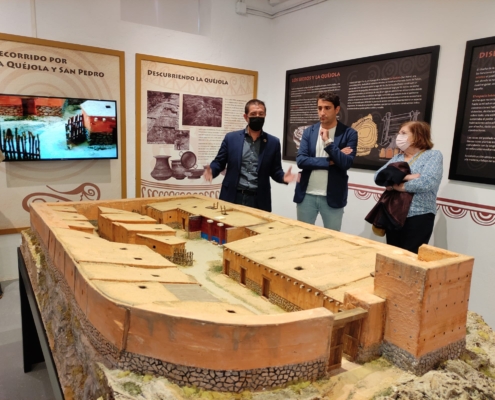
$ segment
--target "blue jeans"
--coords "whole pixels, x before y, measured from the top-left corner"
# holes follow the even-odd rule
[[[302,202],[297,204],[297,220],[311,224],[315,223],[318,213],[320,213],[325,228],[340,231],[344,212],[344,208],[333,208],[328,205],[325,196],[306,194]]]

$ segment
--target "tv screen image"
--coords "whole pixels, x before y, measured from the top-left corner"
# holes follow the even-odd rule
[[[106,159],[118,159],[117,126],[117,105],[115,100],[104,100],[0,94],[0,148],[5,157],[5,161]]]

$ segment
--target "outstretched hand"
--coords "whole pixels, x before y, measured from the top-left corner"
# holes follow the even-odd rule
[[[208,182],[212,182],[213,177],[211,168],[208,164],[205,168],[203,175],[203,178]]]
[[[291,172],[292,166],[290,166],[286,173],[285,171],[284,177],[283,179],[285,183],[289,183],[294,182],[297,178],[297,174],[294,174]]]

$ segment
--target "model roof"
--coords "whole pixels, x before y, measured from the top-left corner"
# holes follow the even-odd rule
[[[223,214],[220,206],[217,208],[212,208],[216,202],[212,200],[206,200],[194,198],[179,198],[181,199],[176,199],[149,204],[148,206],[160,211],[169,211],[179,209],[187,212],[193,215],[199,215],[212,220],[218,223],[223,223],[230,226],[239,227],[257,225],[269,222],[269,220],[252,214],[248,212],[235,210],[225,205],[225,214]]]
[[[88,100],[81,104],[81,108],[88,116],[103,117],[116,117],[116,113],[115,102],[109,101],[104,101]]]

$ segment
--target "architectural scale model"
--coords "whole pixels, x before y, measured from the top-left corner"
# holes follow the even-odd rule
[[[466,324],[473,258],[429,246],[422,246],[418,255],[374,241],[302,223],[261,211],[197,195],[177,197],[66,203],[31,203],[31,229],[23,233],[22,252],[38,299],[64,392],[77,369],[80,387],[99,380],[89,365],[98,361],[110,367],[163,376],[180,385],[200,387],[209,390],[238,392],[285,386],[291,382],[320,379],[340,367],[343,354],[351,360],[364,362],[382,355],[403,369],[422,374],[447,359],[457,358],[465,346]],[[225,302],[206,290],[182,265],[198,263],[190,244],[203,239],[223,246],[223,273],[281,309],[277,314],[258,314],[247,306]]]

